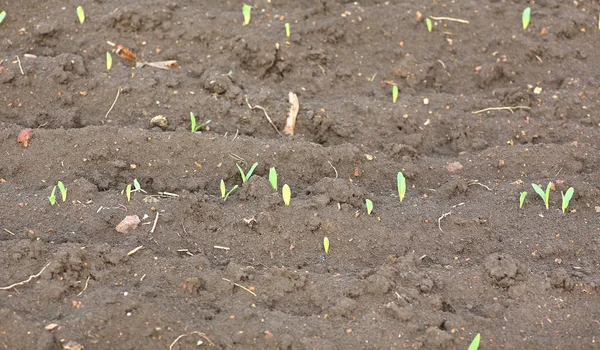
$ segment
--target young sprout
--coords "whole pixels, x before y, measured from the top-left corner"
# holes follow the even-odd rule
[[[236,165],[240,173],[242,180],[243,183],[246,183],[247,181],[252,175],[254,171],[258,164],[258,162],[255,162],[251,167],[247,173],[244,173],[243,169],[236,163]]]
[[[433,24],[430,18],[426,18],[426,23],[428,31],[428,32],[432,32],[432,28]]]
[[[269,181],[274,190],[278,191],[278,176],[275,167],[271,167],[269,173]]]
[[[110,70],[112,66],[112,55],[107,50],[106,55],[106,66],[107,70]]]
[[[286,37],[290,37],[291,34],[290,25],[289,23],[285,23],[285,25]]]
[[[78,19],[79,19],[80,24],[83,24],[85,20],[85,14],[83,9],[82,6],[78,6],[76,10]]]
[[[373,209],[373,204],[371,200],[370,199],[366,199],[365,202],[367,210],[367,214],[370,215]]]
[[[393,103],[395,104],[397,100],[399,92],[398,87],[397,85],[393,85],[392,90]]]
[[[1,13],[0,11],[0,24],[1,24],[6,16],[6,11],[2,11]]]
[[[528,7],[523,11],[522,16],[522,21],[523,29],[526,30],[530,22],[531,9],[532,8]]]
[[[126,188],[125,192],[128,203],[131,199],[131,184],[128,184],[126,187]]]
[[[529,192],[524,191],[520,193],[520,201],[519,199],[520,203],[519,208],[521,209],[523,207],[524,201],[528,193]]]
[[[190,112],[191,130],[192,133],[194,133],[200,130],[211,122],[211,120],[209,120],[199,125],[197,125],[196,119],[194,113],[192,112]]]
[[[550,190],[553,182],[549,182],[546,188],[546,189],[545,193],[540,186],[536,184],[532,184],[532,186],[537,194],[542,198],[545,204],[546,209],[550,208],[549,207],[549,198]]]
[[[328,238],[326,237],[324,237],[323,244],[324,249],[326,254],[328,253],[329,249],[329,247],[330,243]]]
[[[405,195],[406,189],[406,183],[405,178],[402,172],[398,172],[397,177],[397,185],[400,202],[402,202]]]
[[[138,191],[142,191],[141,186],[138,180],[136,179],[133,180],[133,185],[136,192]]]
[[[56,202],[56,198],[55,194],[56,188],[58,186],[54,186],[52,190],[51,194],[48,198],[51,205],[54,205]]]
[[[480,333],[478,333],[474,338],[468,348],[468,350],[477,350],[479,349],[480,341]]]
[[[61,194],[62,200],[64,203],[66,200],[67,194],[67,190],[62,181],[58,181],[57,185],[59,189]]]
[[[233,186],[229,191],[226,191],[224,180],[221,180],[220,187],[221,195],[223,200],[226,201],[230,194],[238,188],[238,185]]]
[[[252,6],[245,4],[244,4],[242,8],[243,18],[244,16],[244,21],[243,25],[247,25],[250,23]]]
[[[282,195],[284,202],[286,206],[289,206],[291,198],[291,191],[290,187],[286,184],[284,184],[282,188]]]
[[[573,187],[571,187],[565,192],[567,193],[563,193],[561,190],[562,202],[562,210],[563,214],[564,214],[574,193],[574,191]]]

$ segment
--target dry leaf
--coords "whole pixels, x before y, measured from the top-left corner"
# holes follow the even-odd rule
[[[286,119],[286,124],[283,130],[284,134],[293,136],[295,131],[296,121],[297,115],[299,111],[299,101],[297,95],[290,91],[289,96],[289,101],[291,105],[288,115]]]
[[[132,216],[127,216],[115,227],[116,231],[120,232],[121,233],[127,233],[131,230],[137,229],[137,225],[141,222],[138,216],[136,215],[130,215]]]
[[[28,147],[30,139],[31,139],[32,135],[32,129],[27,128],[20,131],[18,135],[17,140],[18,143],[22,143],[24,147]]]
[[[180,66],[178,65],[176,60],[171,60],[167,61],[149,62],[142,62],[142,66],[144,65],[149,66],[160,69],[167,70],[173,69],[175,68],[179,68]]]
[[[125,60],[130,61],[132,62],[137,60],[137,57],[128,49],[121,45],[116,45],[114,51],[119,57]]]
[[[463,169],[463,165],[460,162],[456,161],[457,162],[449,163],[445,166],[445,169],[450,172],[453,172],[458,171]]]

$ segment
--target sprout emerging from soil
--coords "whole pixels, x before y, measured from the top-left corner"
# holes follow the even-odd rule
[[[220,188],[221,194],[223,200],[226,201],[230,194],[235,191],[238,187],[238,185],[233,186],[229,191],[226,191],[224,180],[221,180],[220,184]]]
[[[523,11],[522,16],[522,21],[523,29],[526,30],[530,22],[531,9],[532,8],[528,7]]]
[[[56,195],[55,197],[56,187],[58,186],[54,186],[52,190],[51,194],[48,198],[49,201],[51,205],[54,205],[56,202]]]
[[[399,92],[398,86],[397,85],[393,85],[392,90],[393,103],[395,104],[397,100]]]
[[[402,172],[398,172],[397,177],[397,185],[400,202],[402,202],[404,198],[406,190],[406,183],[405,178]]]
[[[269,173],[269,181],[274,190],[278,191],[278,176],[275,167],[271,167]]]
[[[67,190],[62,181],[58,181],[57,185],[61,194],[62,201],[65,202],[67,197]]]
[[[247,173],[244,173],[243,169],[236,163],[236,165],[240,173],[242,180],[243,183],[246,183],[247,181],[252,175],[254,171],[258,164],[258,162],[255,162],[251,167]]]
[[[127,198],[128,201],[130,201],[131,197],[131,193],[136,192],[141,192],[146,193],[145,191],[141,189],[141,186],[138,180],[136,179],[133,180],[133,185],[134,189],[132,191],[132,185],[130,184],[128,184],[125,190],[125,194]]]
[[[290,37],[291,33],[290,25],[289,23],[285,23],[285,25],[286,37]]]
[[[242,8],[243,18],[244,16],[244,21],[243,25],[248,25],[250,22],[251,18],[251,14],[252,6],[245,4],[244,4]]]
[[[565,192],[567,193],[563,193],[561,190],[562,202],[562,210],[563,214],[564,214],[574,193],[574,189],[575,188],[571,187]]]
[[[367,210],[367,214],[370,215],[373,209],[373,204],[371,200],[366,198],[365,203]]]
[[[529,192],[524,191],[520,193],[520,197],[519,202],[520,200],[519,208],[521,209],[523,207],[524,201],[528,193]]]
[[[291,191],[290,187],[286,184],[284,184],[282,188],[282,195],[285,205],[288,206],[290,205],[291,195]]]
[[[430,18],[426,18],[426,23],[428,31],[428,32],[432,32],[433,23],[432,22]]]
[[[194,114],[193,112],[190,112],[191,132],[194,133],[200,130],[211,122],[211,120],[209,120],[205,122],[198,125]]]
[[[535,184],[531,184],[537,194],[543,199],[545,206],[546,209],[550,208],[549,207],[549,200],[550,190],[553,182],[549,182],[547,186],[545,192],[539,185]]]
[[[326,237],[324,237],[323,244],[324,249],[326,254],[328,253],[329,249],[329,247],[330,243],[328,238]]]
[[[80,24],[83,24],[85,20],[85,14],[83,9],[82,6],[78,6],[76,10],[77,16],[79,20]]]
[[[0,11],[0,24],[2,23],[6,16],[6,11],[2,11],[1,13]]]
[[[106,55],[106,66],[107,70],[110,70],[112,66],[112,55],[107,50]]]
[[[468,350],[477,350],[479,349],[480,341],[480,333],[478,333],[474,338],[470,345],[469,344]]]

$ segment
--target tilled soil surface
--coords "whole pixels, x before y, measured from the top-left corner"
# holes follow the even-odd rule
[[[481,349],[596,349],[600,334],[600,198],[600,57],[597,1],[428,1],[256,0],[253,4],[251,23],[244,26],[240,1],[22,1],[0,1],[6,13],[0,32],[0,349],[401,349],[466,349],[476,334],[481,333]],[[124,46],[145,62],[176,60],[179,68],[162,70],[123,60],[106,41]],[[300,104],[294,135],[283,135],[290,108],[289,93],[296,93]],[[126,216],[139,216],[141,223],[124,234],[115,229]],[[56,189],[57,204],[51,206],[48,197],[59,180],[68,188],[66,202]],[[548,210],[531,184],[551,185]],[[400,170],[406,178],[406,196],[400,202],[395,179]],[[210,121],[199,133],[190,132],[190,111],[200,122]],[[520,17],[525,6],[532,6],[531,25],[524,31]],[[563,214],[561,193],[573,186],[574,196]],[[243,184],[236,164],[246,171],[257,161],[254,175]],[[286,207],[280,193],[284,183],[291,187],[291,204]],[[27,147],[16,141],[20,131],[32,128]],[[268,182],[272,166],[279,172],[278,192]],[[227,189],[240,186],[224,201],[219,190],[223,179]],[[142,187],[128,198],[124,190],[136,180]],[[76,6],[83,5],[87,20],[79,24]],[[106,51],[112,52],[112,70],[106,68]],[[399,87],[398,101],[392,102],[392,85]],[[367,214],[365,199],[373,201],[373,213]],[[432,32],[427,31],[426,17],[432,18]],[[522,191],[530,192],[519,209]],[[288,38],[283,24],[291,24]]]

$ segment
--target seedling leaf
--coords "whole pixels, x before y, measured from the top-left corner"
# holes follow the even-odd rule
[[[373,209],[373,204],[371,200],[370,199],[366,199],[365,202],[367,210],[367,214],[370,215]]]
[[[58,185],[59,190],[61,194],[62,200],[64,203],[66,200],[67,194],[67,190],[62,181],[58,181],[57,185]]]
[[[282,195],[284,202],[286,206],[289,206],[291,198],[291,191],[290,187],[286,184],[284,184],[282,188]]]
[[[393,103],[395,104],[397,100],[399,92],[398,86],[397,85],[393,85],[392,90]]]
[[[112,55],[107,50],[106,55],[106,66],[107,70],[110,70],[112,66]]]
[[[522,21],[523,29],[526,30],[530,22],[531,9],[532,8],[528,7],[523,11],[522,16]]]
[[[78,6],[76,12],[77,12],[77,16],[79,20],[80,24],[83,24],[85,20],[85,14],[83,9],[82,6]]]
[[[398,172],[397,177],[397,185],[400,202],[402,202],[405,195],[406,189],[406,183],[405,178],[402,172]]]
[[[426,18],[426,23],[428,31],[428,32],[432,32],[432,26],[433,26],[432,22],[430,18]]]
[[[330,243],[328,237],[324,237],[323,244],[326,255],[327,254],[329,250]]]
[[[194,133],[200,130],[211,122],[211,120],[207,120],[207,121],[201,124],[197,125],[197,122],[195,116],[193,112],[190,112],[190,118],[191,128],[191,132]]]
[[[133,182],[133,184],[135,191],[141,191],[141,187],[139,181],[136,179],[134,179]]]
[[[55,193],[57,186],[54,186],[52,190],[51,194],[48,198],[51,205],[54,205],[56,202],[56,198]]]
[[[254,171],[258,164],[258,162],[255,162],[251,167],[249,171],[246,174],[246,180],[250,179]]]
[[[222,198],[223,199],[225,199],[226,191],[226,189],[225,184],[223,178],[220,183],[220,190]]]
[[[478,333],[474,338],[470,345],[469,344],[468,350],[477,350],[479,349],[480,341],[480,333]]]
[[[252,6],[245,4],[244,4],[242,8],[243,18],[244,16],[244,21],[243,25],[248,25],[250,22],[251,18],[251,14]]]
[[[271,167],[269,173],[269,181],[274,190],[276,190],[277,192],[278,186],[278,176],[275,167]]]
[[[2,11],[1,13],[0,11],[0,24],[2,23],[6,16],[6,11]]]
[[[545,204],[546,209],[550,208],[549,207],[549,196],[552,182],[549,182],[547,186],[545,193],[540,186],[536,184],[532,184],[532,186],[537,194],[542,198]]]
[[[290,37],[291,34],[290,25],[289,23],[285,23],[286,37]]]
[[[128,184],[126,187],[125,194],[126,192],[127,201],[130,201],[131,197],[131,186],[132,188],[131,184]]]
[[[236,185],[232,187],[225,195],[223,199],[225,200],[223,201],[226,201],[230,194],[233,192],[237,189],[238,189],[238,185]]]
[[[571,187],[566,191],[567,192],[563,194],[562,190],[561,192],[562,200],[562,212],[565,213],[565,211],[568,207],[570,201],[574,193],[574,191],[573,187]]]
[[[520,196],[520,200],[518,201],[520,201],[519,208],[521,209],[523,207],[524,201],[528,193],[526,191],[522,191],[524,192],[521,192]]]

